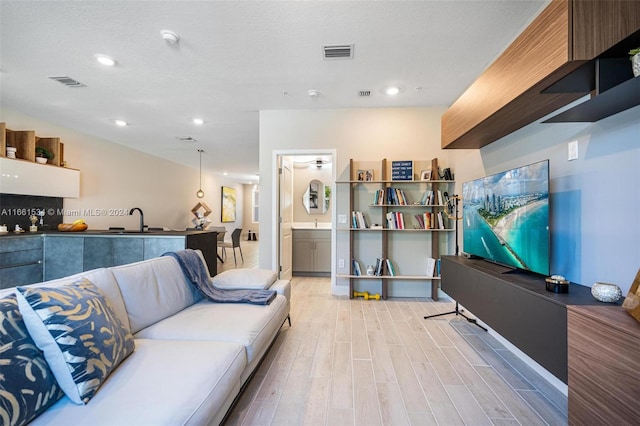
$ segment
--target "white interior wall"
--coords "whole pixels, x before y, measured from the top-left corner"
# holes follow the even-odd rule
[[[6,122],[9,129],[18,130],[35,130],[37,136],[59,136],[64,144],[64,157],[69,167],[79,169],[81,174],[80,198],[74,199],[68,198],[64,200],[64,208],[68,211],[78,210],[84,212],[104,210],[113,211],[113,215],[82,215],[91,229],[107,229],[110,225],[136,229],[139,223],[138,214],[124,216],[119,213],[138,206],[143,210],[146,224],[152,227],[168,227],[174,229],[183,229],[193,226],[191,210],[200,200],[207,204],[212,211],[209,217],[213,225],[220,224],[221,185],[236,188],[239,201],[244,197],[243,186],[212,173],[203,172],[202,187],[206,196],[201,200],[195,195],[199,185],[198,170],[184,166],[105,140],[71,130],[12,110],[2,109],[0,113],[0,121]],[[236,222],[224,224],[229,232],[243,224],[243,204],[238,201]],[[64,222],[73,221],[79,217],[65,215]],[[203,157],[203,165],[206,164],[206,153]],[[197,156],[197,147],[191,148]]]

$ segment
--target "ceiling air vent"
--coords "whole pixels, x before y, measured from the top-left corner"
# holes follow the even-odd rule
[[[186,136],[188,137],[177,137],[175,138],[182,142],[197,142],[197,140],[190,136]]]
[[[47,78],[57,81],[64,85],[68,87],[86,87],[86,85],[70,77],[66,76],[51,76]]]
[[[340,59],[353,59],[353,52],[354,44],[346,44],[344,45],[326,45],[322,47],[323,51],[323,59],[327,60]]]
[[[369,90],[362,90],[358,92],[358,96],[361,97],[370,97],[371,95],[371,91]]]

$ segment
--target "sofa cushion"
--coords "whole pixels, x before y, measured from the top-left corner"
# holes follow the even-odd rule
[[[257,305],[229,303],[216,303],[208,301],[202,301],[188,308],[137,333],[136,338],[168,339],[177,340],[212,340],[241,343],[246,349],[248,362],[251,363],[265,351],[282,324],[288,314],[289,308],[287,299],[281,295],[277,295],[270,305]]]
[[[44,411],[64,395],[47,364],[42,353],[36,346],[29,334],[20,313],[15,295],[11,294],[4,298],[0,299],[0,364],[1,368],[0,381],[0,424],[24,425]]]
[[[59,287],[18,287],[16,294],[20,310],[30,334],[37,345],[44,353],[45,358],[64,392],[75,404],[85,404],[91,399],[99,387],[109,375],[134,349],[134,342],[131,334],[114,313],[109,301],[101,291],[85,277],[74,283]]]
[[[267,289],[277,280],[277,273],[273,271],[265,269],[243,269],[233,269],[225,271],[215,276],[212,281],[214,286],[223,289]]]
[[[32,423],[34,425],[93,425],[195,425],[218,424],[240,388],[240,375],[247,363],[242,345],[222,342],[153,340],[136,339],[136,351],[120,365],[115,373],[111,375],[88,405],[84,406],[74,405],[65,397]]]
[[[197,291],[186,279],[177,261],[171,257],[162,257],[110,268],[116,279],[121,291],[128,315],[132,333],[136,332],[178,312],[202,299],[202,297]]]

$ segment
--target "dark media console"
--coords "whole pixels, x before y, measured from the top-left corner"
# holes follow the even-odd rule
[[[591,295],[590,288],[576,284],[570,284],[569,294],[557,294],[546,291],[544,277],[519,270],[506,272],[504,267],[478,259],[469,259],[462,256],[442,256],[441,265],[441,289],[470,312],[566,384],[568,380],[567,353],[567,305],[593,305],[599,303]]]

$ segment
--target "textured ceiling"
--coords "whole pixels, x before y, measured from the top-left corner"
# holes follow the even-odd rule
[[[41,119],[193,167],[198,168],[197,149],[204,148],[203,167],[214,172],[224,172],[244,183],[258,173],[258,110],[450,105],[544,7],[549,0],[331,1],[0,1],[0,105]],[[354,43],[353,60],[322,60],[322,45]],[[52,80],[48,76],[70,76],[87,86],[72,89]],[[117,59],[117,66],[108,69],[95,62],[94,54],[106,54]],[[160,31],[166,29],[179,33],[180,43],[171,46],[161,39]],[[392,99],[382,92],[390,84],[401,86],[401,93]],[[121,129],[112,122],[122,118],[131,124]],[[198,115],[206,124],[196,127],[190,120]],[[178,142],[177,137],[197,138],[197,143]],[[371,90],[371,97],[358,97],[359,90]],[[306,93],[313,88],[321,95],[311,99]]]

